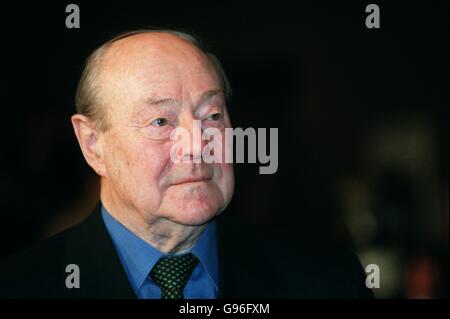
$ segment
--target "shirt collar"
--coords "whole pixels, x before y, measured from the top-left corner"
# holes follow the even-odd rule
[[[122,263],[124,266],[133,288],[138,289],[142,286],[149,273],[158,260],[166,255],[137,236],[125,227],[118,221],[102,206],[101,211],[104,222],[107,229],[117,250]],[[216,223],[214,221],[208,224],[190,251],[197,257],[205,269],[210,279],[218,290],[218,259]]]

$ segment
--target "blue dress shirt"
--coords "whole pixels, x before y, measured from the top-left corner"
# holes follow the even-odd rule
[[[150,271],[159,259],[166,255],[161,252],[135,235],[121,224],[102,206],[101,213],[105,224],[125,271],[131,285],[138,298],[143,299],[159,299],[161,296],[161,291],[159,287],[149,276]],[[218,297],[218,256],[216,227],[215,222],[211,222],[204,230],[193,247],[191,248],[190,252],[197,256],[200,262],[198,263],[184,289],[184,299],[213,299]]]

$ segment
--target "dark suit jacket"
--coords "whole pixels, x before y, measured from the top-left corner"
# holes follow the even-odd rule
[[[218,221],[219,244],[220,282],[219,294],[224,298],[373,298],[372,292],[365,287],[365,274],[356,256],[351,253],[334,249],[309,249],[299,246],[296,241],[284,234],[257,228],[251,228],[234,223],[221,216]],[[136,298],[104,224],[98,206],[84,222],[55,236],[10,257],[0,263],[0,298]],[[65,271],[68,264],[77,264],[80,270],[80,288],[68,289],[65,284],[68,275]]]

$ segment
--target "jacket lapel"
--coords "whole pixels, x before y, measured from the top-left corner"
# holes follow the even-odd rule
[[[104,224],[100,211],[100,205],[99,203],[90,216],[82,223],[71,232],[68,238],[66,253],[65,257],[68,264],[73,263],[78,265],[80,269],[80,288],[73,290],[73,295],[82,298],[109,298],[132,299],[137,298],[129,282],[126,274],[110,237]]]

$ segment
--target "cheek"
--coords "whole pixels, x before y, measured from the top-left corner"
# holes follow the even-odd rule
[[[161,185],[167,170],[170,165],[170,157],[168,148],[164,145],[145,145],[144,145],[132,151],[127,164],[129,169],[141,185],[146,185],[151,188],[157,188]]]
[[[230,201],[234,191],[234,173],[232,164],[226,163],[222,163],[218,164],[215,164],[214,180],[221,192],[224,198],[225,202],[229,202]]]
[[[157,190],[161,177],[170,159],[169,152],[166,145],[161,144],[157,145],[152,144],[147,141],[139,143],[127,140],[120,143],[115,143],[108,155],[108,169],[112,174],[111,178],[122,185],[121,190],[127,189],[143,196],[151,191],[153,193]]]

